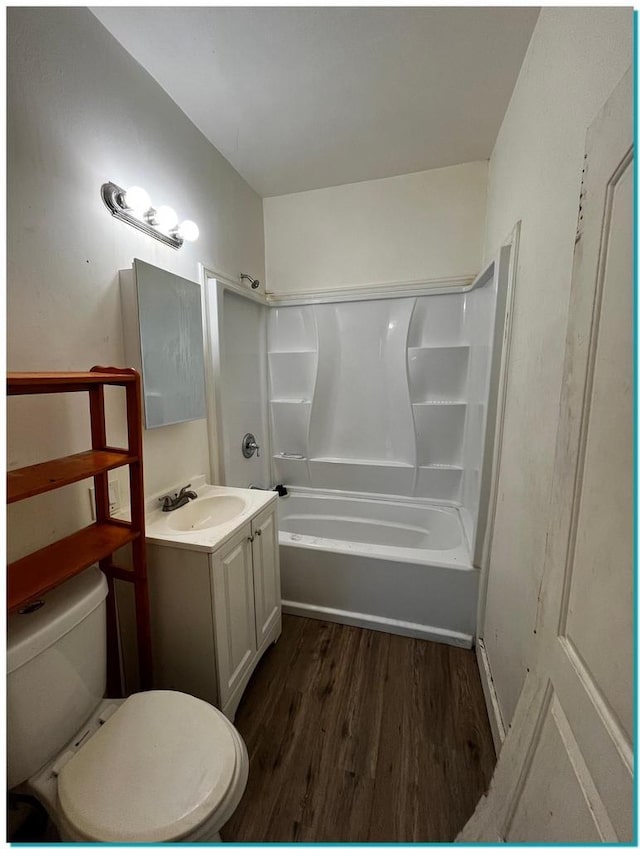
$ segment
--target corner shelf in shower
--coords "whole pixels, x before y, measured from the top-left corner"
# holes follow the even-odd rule
[[[92,450],[10,471],[7,476],[8,503],[13,503],[93,477],[97,522],[9,564],[7,574],[7,612],[14,612],[95,563],[99,564],[107,579],[110,591],[107,597],[107,623],[109,691],[116,695],[120,692],[117,623],[113,582],[115,577],[134,584],[141,687],[151,686],[151,641],[147,586],[142,461],[141,398],[140,377],[135,370],[96,366],[89,372],[8,373],[6,393],[10,396],[87,392],[89,396]],[[124,387],[126,394],[128,449],[107,446],[104,400],[104,386]],[[109,511],[108,472],[123,466],[129,466],[131,523],[111,518]],[[112,553],[129,543],[132,545],[132,567],[127,569],[113,565]]]

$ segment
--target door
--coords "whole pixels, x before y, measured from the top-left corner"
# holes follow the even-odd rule
[[[632,75],[630,70],[614,91],[588,132],[583,183],[575,251],[552,499],[552,510],[536,624],[539,647],[537,664],[528,677],[489,790],[459,839],[548,842],[630,841],[633,837],[633,517],[633,339],[633,164]]]
[[[224,708],[232,692],[253,660],[256,645],[251,543],[248,524],[212,557],[214,616],[220,707]]]
[[[281,607],[281,600],[279,560],[279,551],[275,509],[259,516],[252,522],[254,581],[257,648],[259,652],[265,642],[274,623],[279,616]]]

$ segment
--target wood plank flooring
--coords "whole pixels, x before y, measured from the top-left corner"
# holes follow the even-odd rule
[[[496,761],[474,652],[439,644],[292,616],[284,616],[281,640],[267,651],[244,694],[235,722],[247,745],[251,761],[247,789],[239,807],[221,834],[225,841],[264,842],[449,842],[459,833],[488,784]]]

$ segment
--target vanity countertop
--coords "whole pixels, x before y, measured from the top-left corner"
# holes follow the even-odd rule
[[[192,487],[199,497],[174,511],[163,512],[156,497],[146,501],[146,542],[158,545],[212,553],[234,535],[241,526],[249,521],[279,497],[275,491],[210,485],[198,482]],[[225,515],[225,511],[232,513],[231,518],[207,526],[207,519],[201,516],[210,512],[212,516]],[[128,518],[123,512],[120,518]],[[180,525],[182,529],[176,529],[175,524]]]

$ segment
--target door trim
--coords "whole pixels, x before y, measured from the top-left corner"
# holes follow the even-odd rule
[[[491,444],[491,467],[488,484],[489,492],[486,504],[486,518],[480,565],[476,634],[476,653],[487,711],[489,717],[496,754],[500,750],[506,734],[506,729],[483,638],[488,584],[490,569],[490,558],[496,512],[504,432],[513,321],[515,306],[517,273],[521,226],[519,220],[499,249],[499,257],[505,250],[509,250],[508,273],[504,294],[504,315],[500,354],[500,367],[496,383],[495,418],[492,443],[487,439],[485,449]],[[496,326],[500,325],[496,315]],[[488,406],[492,406],[491,397]]]

